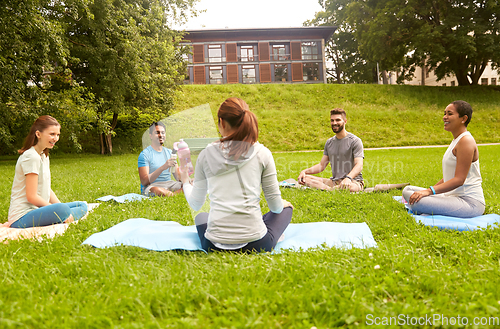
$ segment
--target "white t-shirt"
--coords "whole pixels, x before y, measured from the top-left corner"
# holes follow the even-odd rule
[[[14,179],[12,187],[11,198],[8,219],[9,223],[12,223],[20,218],[30,211],[38,208],[38,207],[27,201],[26,190],[26,175],[31,173],[38,174],[38,183],[37,194],[42,198],[48,202],[50,201],[51,181],[49,162],[49,158],[44,154],[39,155],[33,147],[32,147],[25,151],[18,159],[16,166]]]

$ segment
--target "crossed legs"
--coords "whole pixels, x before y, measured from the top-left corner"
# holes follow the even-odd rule
[[[152,187],[148,190],[153,193],[157,196],[172,196],[178,194],[182,192],[182,189],[179,189],[173,192],[165,188],[155,186]]]
[[[304,179],[306,186],[312,187],[317,189],[326,190],[330,191],[340,189],[341,180],[337,180],[333,181],[328,178],[324,178],[310,175],[306,175]],[[357,181],[353,180],[351,185],[349,189],[350,192],[358,192],[363,190],[363,184]]]
[[[76,202],[64,203],[58,203],[52,204],[32,210],[11,224],[11,228],[22,228],[53,225],[59,223],[70,223],[83,217],[87,212],[88,208],[86,202],[74,201]]]
[[[249,253],[254,252],[265,251],[270,252],[276,245],[279,239],[291,221],[293,209],[289,207],[282,209],[282,212],[278,214],[270,212],[263,215],[263,219],[268,231],[264,237],[258,240],[250,242],[243,247],[232,251],[243,252]],[[205,238],[205,234],[208,224],[208,213],[203,212],[198,214],[195,218],[195,223],[201,243],[203,249],[208,252],[211,251],[224,251],[224,249],[219,249],[209,240]]]
[[[480,216],[484,213],[485,207],[481,202],[469,197],[463,197],[449,196],[442,194],[432,195],[424,197],[412,205],[408,205],[415,214],[420,214],[441,215],[465,218]],[[421,187],[412,186],[408,186],[403,189],[403,198],[407,201],[414,192],[425,189]]]

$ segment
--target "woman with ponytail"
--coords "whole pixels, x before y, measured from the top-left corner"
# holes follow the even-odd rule
[[[211,144],[199,154],[195,169],[194,184],[190,184],[186,168],[181,168],[181,177],[185,196],[191,208],[196,211],[200,210],[208,192],[210,201],[210,212],[197,214],[195,222],[202,247],[205,251],[234,251],[247,252],[271,251],[291,221],[293,206],[281,198],[274,160],[270,151],[257,141],[258,135],[258,126],[256,117],[249,109],[245,101],[238,98],[230,98],[223,102],[218,111],[218,129],[223,138]],[[270,211],[263,216],[260,207],[261,187],[264,193]]]
[[[38,118],[32,126],[22,148],[18,151],[21,155],[17,161],[12,189],[8,220],[3,226],[9,226],[13,228],[23,228],[39,226],[45,226],[63,222],[68,223],[81,218],[87,213],[87,203],[81,202],[61,203],[51,188],[51,180],[48,153],[59,139],[60,131],[60,125],[56,119],[47,115]]]

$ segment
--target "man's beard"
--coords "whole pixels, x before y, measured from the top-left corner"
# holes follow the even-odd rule
[[[332,130],[334,133],[338,133],[342,131],[343,130],[345,125],[341,125],[337,127],[331,126]]]

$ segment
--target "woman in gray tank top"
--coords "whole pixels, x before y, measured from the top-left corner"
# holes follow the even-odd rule
[[[411,210],[417,214],[443,215],[464,218],[469,218],[483,215],[485,208],[485,202],[481,184],[482,180],[479,167],[479,154],[477,146],[473,137],[466,129],[472,117],[472,109],[470,104],[464,101],[454,101],[446,107],[443,118],[444,129],[452,134],[454,139],[444,154],[442,162],[443,178],[434,185],[427,188],[408,186],[403,190],[403,197],[408,203]]]

